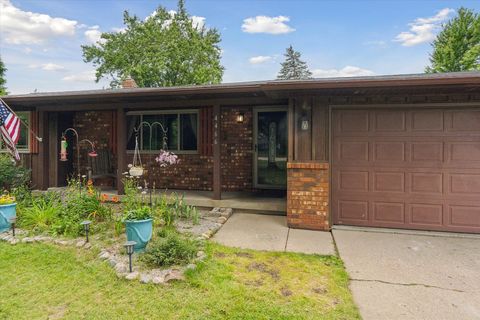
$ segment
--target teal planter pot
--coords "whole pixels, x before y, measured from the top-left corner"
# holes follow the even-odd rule
[[[147,244],[150,240],[152,236],[153,223],[153,219],[148,219],[144,220],[129,220],[125,221],[126,227],[126,233],[128,241],[134,241],[137,243],[134,247],[134,252],[143,252]]]
[[[11,227],[10,219],[16,216],[16,203],[13,204],[1,205],[0,206],[0,233],[6,231],[8,231]]]

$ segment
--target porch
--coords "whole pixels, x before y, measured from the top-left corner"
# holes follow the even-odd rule
[[[213,191],[181,190],[168,190],[166,191],[158,191],[153,195],[158,197],[160,194],[164,194],[168,197],[176,193],[180,198],[183,194],[184,201],[188,204],[193,206],[205,208],[224,207],[231,208],[235,211],[248,212],[260,212],[264,214],[281,215],[286,215],[286,197],[279,193],[251,192],[222,192],[222,200],[213,199]],[[118,195],[118,191],[113,189],[106,189],[101,192],[110,196]],[[47,191],[60,191],[65,190],[65,187],[52,187]],[[120,200],[123,195],[119,195]]]

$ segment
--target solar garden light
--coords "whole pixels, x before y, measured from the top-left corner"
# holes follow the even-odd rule
[[[84,226],[85,233],[86,237],[86,241],[88,244],[89,240],[89,233],[91,221],[87,220],[83,221],[80,224]]]
[[[9,220],[10,220],[12,231],[13,237],[15,237],[15,228],[17,217],[15,216],[11,216]]]
[[[132,255],[134,252],[134,247],[137,243],[134,241],[126,241],[124,245],[124,246],[129,257],[129,271],[131,274],[132,270]]]

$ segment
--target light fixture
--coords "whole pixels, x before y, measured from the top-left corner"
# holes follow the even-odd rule
[[[306,115],[303,115],[301,118],[301,129],[302,131],[306,131],[309,130],[309,121]]]
[[[64,162],[68,161],[67,154],[68,154],[67,151],[68,144],[65,135],[62,135],[62,137],[60,143],[61,150],[60,153],[60,161]]]
[[[239,123],[243,123],[244,121],[244,114],[243,112],[239,112],[238,114],[237,112],[236,118],[236,122]]]
[[[83,221],[80,224],[84,226],[85,233],[86,237],[86,241],[88,244],[89,240],[89,233],[91,221],[87,220]]]
[[[17,218],[16,216],[12,216],[11,218],[10,216],[10,220],[9,218],[11,224],[12,232],[13,237],[15,237],[15,227]]]
[[[126,241],[124,245],[124,246],[129,257],[129,271],[131,274],[132,270],[132,255],[134,252],[134,247],[137,243],[134,241]]]

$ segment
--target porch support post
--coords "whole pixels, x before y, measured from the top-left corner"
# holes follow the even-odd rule
[[[49,141],[48,118],[48,114],[43,111],[39,111],[38,114],[39,127],[38,128],[38,135],[43,138],[43,142],[39,143],[38,156],[38,160],[36,169],[37,173],[37,188],[41,190],[47,190],[49,186],[48,166],[49,162],[48,157],[49,157]],[[55,154],[50,156],[57,157],[57,155]]]
[[[127,162],[126,147],[127,143],[126,138],[126,111],[122,108],[118,108],[117,111],[117,118],[116,116],[117,121],[116,125],[117,129],[116,132],[117,150],[117,186],[118,194],[124,194],[124,186],[122,182],[123,175],[122,174],[127,168]]]
[[[213,199],[217,200],[221,200],[221,152],[220,135],[221,109],[219,104],[213,105]]]

